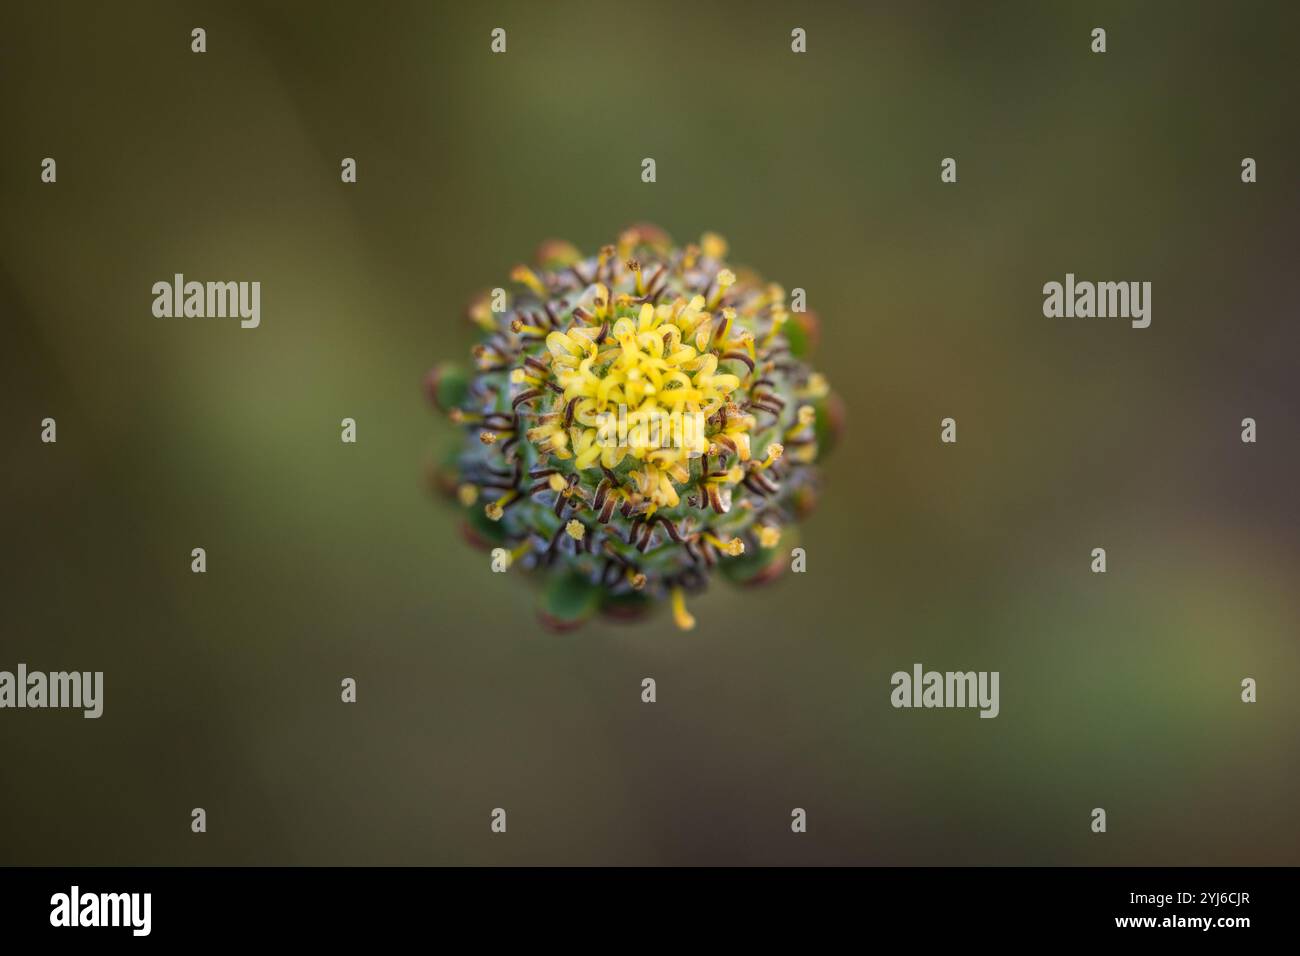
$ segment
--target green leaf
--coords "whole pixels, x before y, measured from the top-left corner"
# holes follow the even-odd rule
[[[596,610],[601,596],[601,589],[579,573],[571,572],[553,577],[547,584],[542,596],[542,613],[550,622],[563,626],[571,626],[582,622]]]
[[[797,532],[792,526],[786,526],[782,531],[781,538],[775,547],[768,549],[753,546],[748,541],[745,553],[736,557],[721,557],[717,569],[724,578],[734,584],[741,585],[755,584],[775,577],[779,572],[781,563],[788,559],[789,551],[795,544]]]
[[[494,521],[486,516],[482,503],[477,503],[465,509],[465,518],[472,531],[487,542],[494,545],[501,544],[505,541],[505,530],[500,521]]]
[[[816,415],[814,423],[815,436],[818,444],[818,458],[823,457],[831,452],[837,444],[843,428],[845,414],[842,400],[833,393],[813,403]]]
[[[463,369],[452,363],[443,363],[431,371],[426,381],[426,387],[430,397],[437,407],[445,413],[454,408],[461,407],[467,399],[469,384],[469,378]]]
[[[796,357],[803,359],[810,357],[816,346],[819,335],[818,322],[813,312],[792,313],[781,331],[790,346],[791,353]]]
[[[600,607],[603,614],[622,620],[629,620],[639,618],[646,614],[653,608],[654,602],[644,592],[631,591],[617,594],[605,593],[602,597]]]

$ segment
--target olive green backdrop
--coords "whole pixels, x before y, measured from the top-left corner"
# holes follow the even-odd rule
[[[1299,862],[1296,330],[1297,16],[1291,3],[872,4],[684,3],[57,3],[7,4],[0,25],[0,314],[3,318],[0,668],[104,670],[105,716],[94,722],[67,711],[0,711],[0,863],[751,863],[1242,864]],[[809,570],[756,593],[716,587],[692,606],[699,628],[679,634],[668,619],[555,636],[536,626],[531,590],[461,542],[454,513],[423,488],[425,459],[451,434],[420,394],[425,369],[471,346],[462,306],[553,235],[593,249],[633,220],[654,220],[683,242],[715,229],[731,240],[733,259],[807,295],[824,323],[819,365],[847,402],[850,430],[827,466],[823,504],[803,530]],[[928,667],[1001,671],[1001,715],[891,709],[889,674],[919,661]],[[1153,324],[1043,318],[1041,285],[1069,271],[1084,279],[1153,281]],[[193,279],[261,281],[263,324],[153,318],[150,285],[179,271]],[[958,419],[958,445],[938,442],[942,417]],[[1089,573],[1091,548],[1108,549],[1108,574]],[[1240,183],[1241,157],[1258,159],[1259,183]],[[509,810],[509,833],[488,832],[493,807]],[[207,548],[208,574],[189,573],[191,548]],[[358,159],[359,183],[339,182],[342,157]],[[1107,808],[1109,833],[1089,832],[1091,808]],[[1109,53],[1089,52],[1092,27],[1107,28]],[[338,441],[343,416],[358,420],[357,445]],[[1244,416],[1259,420],[1258,444],[1238,440]],[[794,806],[808,809],[808,834],[789,833]],[[642,677],[657,678],[659,703],[640,703]],[[358,679],[358,703],[339,702],[342,677]],[[190,808],[207,809],[208,833],[190,833]],[[508,53],[489,53],[489,32],[508,29]],[[58,444],[38,440],[43,417],[58,419]],[[1238,700],[1245,676],[1259,680],[1258,704]],[[938,181],[945,156],[958,159],[958,184]],[[790,53],[792,27],[807,29],[808,54]],[[38,181],[45,156],[58,160],[58,184]],[[644,156],[657,159],[658,183],[639,181]],[[189,52],[195,26],[207,29],[208,53]]]

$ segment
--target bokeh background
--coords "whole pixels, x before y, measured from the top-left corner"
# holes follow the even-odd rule
[[[0,711],[0,862],[24,864],[925,864],[1294,864],[1300,862],[1296,295],[1298,16],[1292,3],[879,4],[50,2],[5,5],[0,33],[0,313],[3,317],[0,668],[104,670],[105,717],[93,722],[67,711]],[[847,403],[850,431],[827,465],[822,507],[803,530],[809,572],[755,593],[716,587],[694,605],[698,629],[679,634],[668,619],[555,636],[536,625],[532,591],[461,542],[454,512],[426,492],[424,463],[452,433],[422,400],[422,373],[473,344],[462,306],[553,235],[592,249],[635,220],[656,221],[682,242],[714,229],[729,237],[735,260],[807,295],[824,322],[820,365]],[[889,675],[918,661],[928,668],[1001,671],[1001,715],[891,709]],[[1082,278],[1153,281],[1153,324],[1043,318],[1041,286],[1070,270]],[[173,275],[262,282],[262,325],[153,318],[151,285]],[[488,832],[492,807],[509,810],[508,835]],[[938,442],[942,417],[958,419],[958,445]],[[1091,548],[1108,549],[1109,573],[1089,573]],[[1240,183],[1241,157],[1258,159],[1259,183]],[[338,441],[343,416],[360,423],[355,447]],[[359,183],[339,183],[343,156],[358,159]],[[342,677],[358,679],[358,704],[339,703]],[[1259,420],[1259,444],[1239,442],[1244,416]],[[1092,27],[1108,29],[1109,53],[1089,52]],[[1107,808],[1109,833],[1090,833],[1090,809]],[[190,808],[207,809],[209,833],[190,833]],[[207,548],[208,574],[190,573],[190,549]],[[58,159],[57,185],[39,183],[43,157]],[[43,417],[58,419],[57,445],[38,441]],[[808,834],[789,833],[794,806],[809,811]],[[657,678],[659,703],[640,703],[642,677]],[[488,52],[495,26],[508,29],[508,54]],[[1259,680],[1259,703],[1239,702],[1245,676]],[[938,181],[945,156],[958,159],[958,184]],[[808,54],[790,53],[792,27],[807,29]],[[208,53],[189,52],[194,26],[208,30]],[[657,159],[658,183],[639,181],[644,156]]]

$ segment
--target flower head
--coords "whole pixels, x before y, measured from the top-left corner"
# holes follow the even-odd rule
[[[804,362],[816,329],[810,314],[789,314],[783,288],[726,266],[727,241],[709,232],[698,244],[676,249],[661,231],[641,225],[621,232],[618,243],[585,258],[567,242],[544,243],[535,268],[520,264],[511,273],[516,291],[505,312],[493,313],[480,296],[469,314],[484,335],[473,351],[478,374],[471,378],[446,365],[432,372],[427,383],[433,400],[467,434],[444,467],[475,539],[508,549],[512,566],[544,577],[543,618],[558,626],[573,626],[598,609],[621,617],[646,611],[655,601],[668,600],[680,628],[694,627],[685,597],[704,588],[715,569],[741,584],[773,578],[785,562],[776,548],[815,499],[813,466],[841,417],[825,379]]]

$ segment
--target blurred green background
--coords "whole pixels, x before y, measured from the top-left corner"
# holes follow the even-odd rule
[[[1296,6],[1286,3],[785,5],[781,3],[84,3],[6,4],[0,41],[3,575],[0,668],[104,670],[105,717],[91,722],[70,711],[0,711],[0,863],[1300,864],[1296,305]],[[809,572],[755,593],[716,586],[692,605],[699,628],[679,634],[669,618],[555,636],[535,624],[533,592],[461,541],[454,512],[424,490],[425,460],[452,432],[423,402],[422,373],[472,345],[462,307],[552,236],[592,249],[635,220],[656,221],[683,242],[715,229],[730,239],[733,259],[807,295],[824,323],[819,365],[848,404],[849,433],[826,467],[823,504],[803,530]],[[891,709],[889,674],[919,661],[928,668],[1001,671],[1001,715]],[[1041,286],[1070,271],[1085,279],[1153,281],[1153,324],[1043,318]],[[153,318],[151,285],[178,272],[199,280],[261,280],[263,324]],[[958,445],[939,444],[942,417],[958,419]],[[508,835],[489,833],[491,808],[508,809]],[[359,183],[339,183],[342,157],[358,159]],[[209,573],[190,574],[190,549],[207,548]],[[1259,183],[1240,183],[1241,157],[1258,159]],[[1089,573],[1091,548],[1107,548],[1109,573]],[[339,703],[342,677],[358,679],[358,704]],[[1244,416],[1259,420],[1259,444],[1239,442]],[[1244,676],[1259,680],[1259,703],[1238,701]],[[1089,832],[1091,808],[1107,808],[1109,833]],[[940,184],[939,162],[957,158],[959,183]],[[357,445],[338,441],[343,416],[358,420]],[[43,157],[58,159],[58,184],[39,183]],[[58,444],[38,441],[43,417],[58,419]],[[808,834],[789,833],[794,806],[809,811]],[[1108,53],[1089,52],[1092,27],[1108,29]],[[658,704],[640,703],[643,676],[658,680]],[[488,52],[495,26],[508,29],[508,53]],[[190,808],[202,806],[210,832],[190,833]],[[808,54],[789,52],[793,27],[807,30]],[[208,53],[189,52],[195,26],[207,29]],[[639,181],[644,156],[657,159],[658,182]]]

